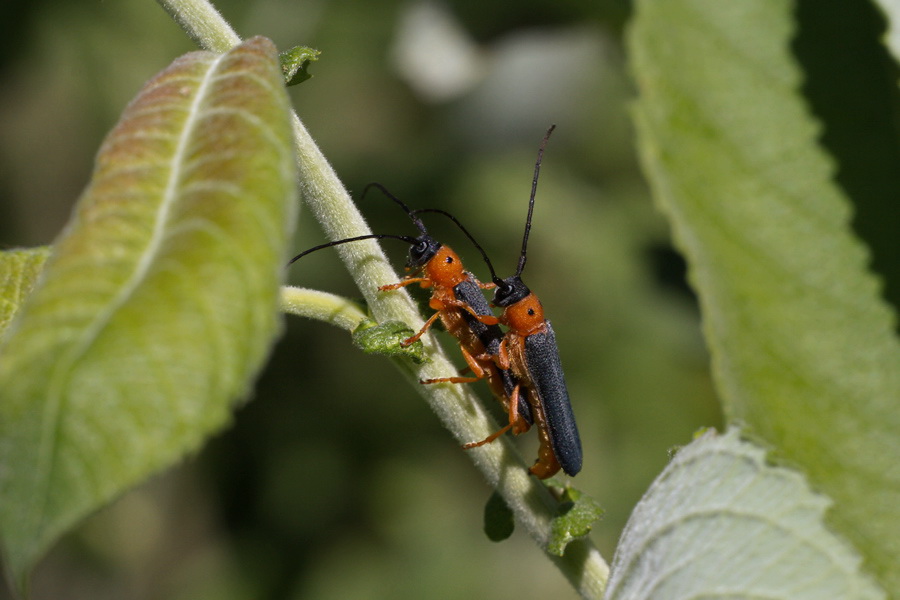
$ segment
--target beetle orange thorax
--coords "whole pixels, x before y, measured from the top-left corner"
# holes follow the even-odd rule
[[[504,309],[503,318],[504,323],[511,329],[524,336],[528,336],[543,327],[545,320],[542,306],[540,301],[535,294],[531,293],[528,296]]]
[[[425,272],[427,277],[433,281],[438,282],[443,286],[452,287],[460,283],[466,279],[466,274],[459,256],[450,248],[444,245],[440,247],[434,256],[425,266]]]
[[[536,333],[544,327],[545,320],[543,314],[543,309],[539,300],[522,281],[518,275],[501,280],[495,277],[493,281],[496,285],[493,304],[504,309],[501,321],[519,335],[526,336]]]

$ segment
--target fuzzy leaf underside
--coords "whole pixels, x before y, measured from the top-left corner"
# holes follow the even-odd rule
[[[802,75],[790,51],[794,7],[787,1],[645,0],[640,2],[629,40],[640,97],[635,112],[643,163],[660,206],[671,219],[676,243],[689,259],[691,280],[699,296],[718,389],[730,421],[746,423],[748,433],[764,440],[776,456],[802,468],[815,486],[836,501],[828,514],[829,523],[855,544],[871,570],[895,597],[900,597],[900,489],[900,368],[900,346],[894,332],[894,315],[880,297],[878,280],[867,270],[867,251],[851,232],[849,203],[833,183],[834,167],[817,143],[818,129],[799,92]]]
[[[824,514],[829,500],[811,491],[799,472],[766,464],[763,450],[740,440],[736,428],[721,437],[709,432],[680,450],[641,500],[626,525],[613,563],[605,600],[674,600],[700,598],[765,598],[771,600],[838,599],[873,600],[886,597],[869,576],[860,572],[860,557],[825,527]]]
[[[63,234],[55,242],[42,277],[0,348],[0,528],[8,571],[18,587],[23,587],[29,568],[64,530],[130,486],[178,460],[227,423],[233,403],[245,396],[281,326],[278,311],[279,287],[295,210],[295,173],[287,98],[273,43],[255,37],[222,56],[202,51],[185,55],[147,83],[103,143],[92,178]]]

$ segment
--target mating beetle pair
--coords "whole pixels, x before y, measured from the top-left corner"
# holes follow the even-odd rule
[[[410,244],[407,267],[412,273],[399,282],[378,288],[384,292],[416,283],[433,291],[428,305],[436,311],[417,333],[403,342],[408,345],[419,339],[438,318],[458,342],[472,377],[454,377],[425,380],[423,384],[470,382],[485,379],[509,416],[508,424],[482,441],[466,444],[463,448],[472,448],[491,442],[507,431],[518,434],[528,430],[534,424],[538,428],[540,444],[537,460],[529,471],[544,480],[561,470],[574,477],[583,465],[581,443],[568,395],[553,329],[537,297],[521,280],[527,257],[526,253],[543,150],[555,126],[551,126],[541,144],[536,163],[521,253],[515,275],[502,279],[498,277],[484,250],[455,217],[439,209],[412,210],[378,184],[370,184],[365,191],[377,187],[406,211],[419,231],[419,237],[385,234],[371,234],[334,241],[311,248],[293,258],[291,262],[319,249],[366,239],[397,239]],[[492,283],[483,284],[464,268],[458,254],[431,237],[418,215],[424,212],[439,213],[451,219],[480,251],[491,273]],[[502,316],[495,317],[481,290],[494,288],[493,304],[503,309]],[[505,335],[497,323],[505,325],[508,329]]]

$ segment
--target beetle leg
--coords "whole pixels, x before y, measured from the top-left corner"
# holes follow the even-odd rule
[[[468,443],[463,445],[463,449],[469,449],[481,446],[492,442],[508,431],[512,426],[512,424],[507,424],[507,425],[487,437],[483,440],[476,442]]]
[[[499,367],[504,370],[510,370],[510,358],[508,348],[507,339],[508,338],[504,337],[499,346],[497,358],[497,362]]]
[[[518,402],[520,390],[520,386],[517,384],[509,400],[509,421],[506,425],[483,440],[463,445],[463,449],[469,449],[487,444],[492,442],[510,430],[515,433],[519,433],[528,429],[527,425],[518,413]]]
[[[499,323],[499,319],[493,315],[484,315],[476,313],[470,305],[462,301],[448,299],[444,301],[446,305],[453,306],[467,312],[483,324],[488,325],[496,325]]]
[[[516,435],[528,431],[531,427],[518,411],[520,399],[522,398],[522,390],[521,385],[517,383],[509,400],[508,410],[509,418],[509,424],[512,428],[512,432]]]
[[[389,291],[398,289],[414,283],[420,283],[422,287],[433,287],[433,282],[428,278],[419,277],[417,278],[405,278],[398,282],[397,283],[380,286],[378,288],[379,291]]]
[[[468,366],[468,369],[472,371],[473,376],[469,377],[449,377],[420,380],[420,384],[449,383],[470,383],[478,381],[487,376],[487,372],[469,351],[461,345],[460,349]]]
[[[406,339],[401,342],[401,346],[405,347],[411,345],[416,341],[430,328],[440,315],[440,312],[435,312],[425,323],[418,333]]]

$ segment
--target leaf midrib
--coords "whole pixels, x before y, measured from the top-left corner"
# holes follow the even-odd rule
[[[40,437],[35,472],[34,498],[28,521],[37,521],[42,529],[49,495],[48,488],[56,463],[55,459],[60,427],[60,416],[64,410],[65,388],[75,363],[83,357],[119,309],[126,304],[145,279],[166,236],[168,217],[178,197],[178,184],[187,147],[201,115],[200,109],[218,67],[226,55],[219,55],[210,63],[199,84],[190,105],[174,152],[171,159],[168,180],[157,211],[152,233],[145,249],[141,254],[135,266],[134,272],[105,310],[100,311],[81,337],[58,362],[51,375],[45,404],[43,432]]]

